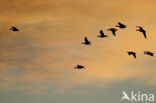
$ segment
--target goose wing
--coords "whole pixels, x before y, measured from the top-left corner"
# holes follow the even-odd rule
[[[85,42],[89,42],[86,36],[85,39],[84,37]]]
[[[101,29],[100,32],[100,36],[104,36],[104,33]]]
[[[147,37],[146,36],[146,31],[144,29],[142,32],[146,40]]]
[[[136,58],[136,54],[134,53],[132,53],[133,57]]]
[[[116,30],[112,30],[112,33],[115,37],[116,35]]]
[[[121,22],[118,22],[118,24],[124,26]]]

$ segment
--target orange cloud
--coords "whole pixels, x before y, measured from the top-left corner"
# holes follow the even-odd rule
[[[1,80],[0,87],[1,89],[18,90],[25,90],[29,93],[37,93],[49,89],[54,88],[54,91],[64,92],[65,88],[73,88],[79,86],[86,86],[91,85],[97,87],[105,87],[113,83],[133,78],[137,81],[144,81],[151,85],[156,85],[155,72],[155,63],[156,59],[143,55],[143,50],[149,50],[156,53],[154,42],[155,42],[155,31],[154,29],[156,26],[153,21],[155,20],[155,0],[145,1],[141,1],[143,5],[140,5],[140,0],[122,1],[107,0],[105,1],[99,0],[99,2],[95,1],[81,0],[80,1],[66,0],[53,1],[49,0],[42,1],[42,0],[37,1],[31,0],[22,0],[8,1],[0,1],[3,5],[0,9],[2,15],[0,18],[1,23],[0,38],[0,45],[1,49],[0,54],[0,76]],[[120,21],[127,24],[128,28],[124,30],[118,30],[117,37],[113,37],[110,32],[104,31],[109,37],[105,39],[100,39],[96,38],[100,29],[106,30],[108,28],[113,27]],[[147,31],[147,41],[143,38],[142,34],[136,31],[136,25],[142,25]],[[81,44],[85,35],[91,40],[93,45],[89,46],[85,46]],[[127,55],[126,51],[133,50],[137,52],[137,61]],[[72,68],[77,64],[85,65],[87,69],[78,71]],[[18,26],[21,31],[16,33],[8,30],[13,25]]]

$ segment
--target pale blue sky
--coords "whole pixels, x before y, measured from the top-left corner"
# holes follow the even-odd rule
[[[90,91],[96,94],[82,95],[78,94],[70,93],[67,92],[62,94],[58,94],[54,96],[41,95],[23,94],[22,91],[1,91],[0,94],[0,99],[2,103],[39,103],[76,103],[121,103],[120,98],[121,100],[122,92],[123,90],[127,92],[133,91],[135,92],[139,91],[142,93],[156,94],[156,88],[152,87],[146,86],[142,83],[137,84],[139,83],[134,82],[134,80],[129,80],[117,83],[116,83],[110,86],[105,89],[91,88],[88,86],[89,87],[76,88],[79,89]],[[129,102],[123,101],[125,102],[123,103],[131,103]],[[51,90],[49,90],[49,92],[54,92]],[[143,103],[147,103],[145,102],[140,102]]]

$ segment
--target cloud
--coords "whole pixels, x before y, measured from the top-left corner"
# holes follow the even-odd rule
[[[156,82],[154,72],[155,74],[155,57],[153,58],[143,55],[143,50],[149,50],[155,52],[155,45],[153,44],[155,41],[155,31],[154,29],[156,25],[152,22],[155,18],[154,10],[155,6],[153,5],[155,1],[143,1],[141,5],[138,7],[140,0],[131,2],[127,1],[118,2],[113,0],[98,1],[78,0],[80,1],[64,0],[53,1],[49,0],[44,1],[24,0],[18,0],[12,1],[9,0],[0,2],[4,5],[1,6],[0,11],[2,11],[2,15],[0,18],[1,23],[0,38],[0,49],[1,47],[0,56],[0,88],[10,90],[19,90],[26,91],[29,93],[35,93],[44,92],[48,90],[55,92],[61,92],[61,93],[70,88],[74,88],[80,86],[91,86],[101,88],[105,87],[114,83],[134,78],[137,82],[144,81],[148,84],[155,86]],[[114,27],[118,21],[124,22],[129,27],[124,30],[118,30],[117,37],[113,37],[110,32],[104,31],[110,38],[102,39],[95,38],[101,28],[105,30],[110,27]],[[144,39],[142,34],[136,31],[135,25],[142,25],[147,31],[147,40]],[[81,44],[85,35],[91,40],[93,45],[89,46],[85,46]],[[137,52],[137,61],[127,55],[126,51],[133,50]],[[72,69],[77,64],[85,65],[87,69],[79,71]],[[21,31],[16,33],[8,30],[12,25],[16,25]]]

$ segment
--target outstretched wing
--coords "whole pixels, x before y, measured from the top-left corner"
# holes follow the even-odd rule
[[[12,27],[12,30],[15,31],[19,31],[19,29],[15,27]]]
[[[100,35],[103,36],[104,36],[104,33],[101,29],[100,31]]]
[[[114,30],[113,29],[112,33],[115,37],[116,35],[116,31]]]
[[[134,53],[132,53],[133,57],[136,58],[136,54]]]
[[[143,27],[139,26],[135,26],[138,28],[137,31],[143,31]]]
[[[119,25],[124,25],[122,23],[118,22]]]
[[[17,31],[19,31],[19,29],[17,28],[14,29]]]
[[[89,42],[86,36],[85,39],[84,37],[85,42]]]
[[[149,56],[154,56],[154,53],[148,51],[144,51],[144,54],[151,55]]]
[[[81,69],[85,68],[85,67],[81,65],[77,65],[77,67],[75,68]]]
[[[147,31],[143,30],[143,34],[146,40],[147,36],[146,38],[146,32]]]

